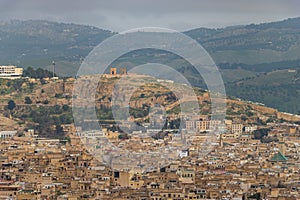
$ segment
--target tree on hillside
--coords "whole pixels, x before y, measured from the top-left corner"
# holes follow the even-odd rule
[[[271,130],[267,128],[263,128],[261,129],[255,130],[253,133],[255,139],[257,139],[261,140],[264,136],[268,136],[268,132]]]
[[[26,96],[25,99],[25,104],[32,104],[32,101],[30,97],[28,96]]]
[[[40,68],[36,69],[32,68],[33,67],[29,67],[23,71],[23,76],[27,77],[36,78],[42,79],[43,78],[51,77],[53,76],[53,72],[50,71],[45,69]],[[54,76],[57,76],[55,73]]]
[[[15,102],[13,100],[9,100],[8,103],[7,108],[8,108],[10,112],[9,113],[9,118],[11,118],[12,112],[15,108],[16,106]]]
[[[14,101],[13,100],[9,100],[8,103],[7,108],[11,111],[15,109],[16,105]]]

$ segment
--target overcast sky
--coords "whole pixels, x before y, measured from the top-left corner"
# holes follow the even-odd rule
[[[149,26],[169,28],[181,31],[201,27],[221,27],[242,24],[256,23],[280,20],[292,17],[300,16],[300,0],[200,0],[104,0],[0,0],[0,21],[6,21],[12,19],[43,19],[61,22],[70,22],[82,24],[93,25],[98,27],[115,31],[124,31],[133,28]]]

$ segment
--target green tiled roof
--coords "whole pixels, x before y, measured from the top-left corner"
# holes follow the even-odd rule
[[[271,159],[271,161],[279,162],[283,162],[289,160],[279,151],[278,153],[274,155]]]

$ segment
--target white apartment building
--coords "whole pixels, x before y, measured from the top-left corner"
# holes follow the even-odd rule
[[[257,126],[246,126],[245,128],[245,132],[252,132],[256,130],[257,130]]]
[[[0,138],[2,139],[14,137],[17,133],[17,131],[0,131]]]
[[[22,76],[23,72],[23,68],[19,68],[15,66],[0,66],[0,78],[6,78],[11,79],[20,78]]]

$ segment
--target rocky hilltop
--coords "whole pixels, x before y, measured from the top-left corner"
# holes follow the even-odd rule
[[[174,121],[181,112],[181,106],[185,105],[190,115],[209,115],[211,107],[210,97],[208,91],[197,88],[192,88],[199,103],[200,113],[195,110],[189,109],[190,103],[195,103],[195,99],[192,95],[178,96],[178,94],[184,94],[189,88],[185,85],[175,84],[166,80],[164,85],[151,77],[142,75],[126,75],[127,78],[121,84],[126,85],[125,90],[115,92],[115,88],[119,82],[123,78],[118,76],[98,76],[94,75],[86,79],[77,79],[72,78],[55,80],[47,78],[43,79],[35,79],[1,80],[1,86],[0,90],[1,94],[0,101],[2,113],[8,119],[16,122],[24,127],[40,127],[41,130],[48,131],[44,127],[50,126],[54,130],[62,124],[69,124],[73,123],[72,116],[72,96],[77,104],[83,108],[89,107],[89,103],[73,94],[73,86],[75,81],[79,81],[79,91],[89,96],[89,87],[92,87],[91,80],[100,78],[96,91],[95,102],[99,119],[106,121],[113,121],[113,116],[111,112],[111,106],[115,97],[121,113],[122,108],[130,106],[130,113],[134,120],[141,122],[147,121],[148,117],[149,109],[156,105],[161,105]],[[296,115],[280,112],[273,108],[266,107],[260,104],[248,102],[233,98],[227,98],[227,105],[226,118],[247,123],[259,125],[277,121],[300,122],[300,117]],[[10,110],[8,108],[8,104],[10,100],[14,101],[15,107]],[[131,95],[128,101],[127,93]],[[141,85],[140,81],[145,81]]]

